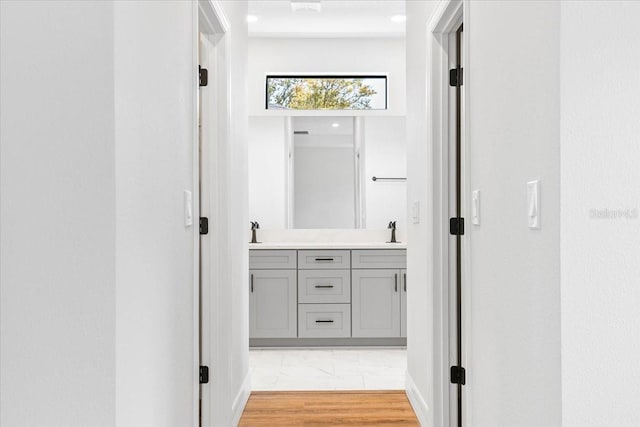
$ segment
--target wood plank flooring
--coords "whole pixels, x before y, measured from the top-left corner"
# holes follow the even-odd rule
[[[252,392],[239,424],[240,427],[261,427],[300,426],[309,427],[334,426],[420,426],[418,421],[403,390],[389,390],[385,391],[318,391]]]

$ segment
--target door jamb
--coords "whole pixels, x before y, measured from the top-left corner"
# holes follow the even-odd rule
[[[450,345],[451,315],[449,295],[451,286],[449,274],[450,250],[448,223],[449,215],[449,172],[450,116],[449,71],[450,65],[449,50],[449,36],[456,31],[460,23],[464,21],[463,43],[464,49],[462,61],[466,68],[464,75],[465,81],[469,82],[469,0],[444,0],[439,3],[427,26],[427,42],[429,69],[427,80],[428,105],[427,112],[430,146],[430,160],[433,180],[429,197],[433,207],[433,263],[434,354],[434,390],[433,394],[434,414],[434,425],[450,425],[450,381],[449,374],[451,351]],[[463,364],[469,372],[469,347],[468,330],[470,323],[470,263],[469,238],[467,233],[463,238],[463,292],[464,298],[462,310],[463,322]],[[463,133],[462,138],[464,158],[468,159],[469,147],[467,143],[469,131],[469,85],[463,85],[462,92],[464,111],[462,121]],[[467,189],[469,188],[469,164],[467,160],[462,167],[462,217],[468,217]],[[463,403],[463,421],[465,425],[472,425],[470,418],[470,399],[469,386],[465,386],[467,391]]]
[[[216,375],[215,366],[211,366],[214,361],[219,362],[211,350],[217,346],[221,339],[218,328],[209,326],[201,327],[201,315],[204,322],[214,325],[220,325],[221,321],[218,311],[212,308],[213,296],[216,292],[216,279],[210,274],[206,274],[201,277],[201,269],[211,269],[211,263],[209,259],[201,261],[201,236],[199,230],[199,215],[209,217],[211,212],[201,211],[201,206],[206,209],[213,203],[211,192],[205,189],[200,193],[201,162],[207,162],[209,171],[215,166],[205,155],[201,156],[199,120],[200,95],[193,96],[193,168],[194,172],[193,181],[194,243],[194,302],[194,397],[194,426],[211,426],[215,424],[215,414],[221,411],[216,407],[217,398],[227,387],[224,376]],[[218,1],[208,0],[193,1],[193,60],[192,65],[194,72],[193,93],[198,94],[200,90],[198,71],[200,64],[200,34],[206,36],[217,47],[211,52],[215,58],[213,62],[214,69],[209,69],[209,84],[212,94],[209,98],[215,103],[216,117],[211,119],[223,129],[229,129],[229,116],[224,97],[219,94],[227,94],[228,76],[224,71],[226,63],[225,35],[230,27]],[[201,364],[209,366],[212,378],[206,388],[201,388],[199,380],[199,369]],[[210,137],[217,143],[223,137],[223,133],[216,130]],[[208,254],[214,246],[213,235],[210,231]],[[201,329],[207,333],[202,333],[201,344]]]

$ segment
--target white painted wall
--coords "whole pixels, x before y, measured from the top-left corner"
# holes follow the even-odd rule
[[[194,107],[193,8],[190,2],[132,2],[115,2],[114,25],[115,76],[116,174],[116,421],[118,425],[161,426],[190,425],[194,423],[194,403],[198,398],[193,386],[196,376],[194,349],[193,241],[196,228],[184,226],[184,190],[193,190],[193,133]]]
[[[249,217],[251,221],[259,221],[261,228],[286,228],[286,214],[285,210],[286,198],[285,170],[286,166],[285,145],[285,119],[281,117],[262,117],[254,116],[249,119],[248,142],[249,182]]]
[[[411,395],[414,409],[422,422],[427,425],[433,425],[434,380],[433,363],[433,284],[431,266],[432,260],[432,241],[429,221],[433,210],[427,195],[432,173],[428,165],[427,128],[427,90],[425,77],[427,73],[427,22],[437,3],[429,1],[414,2],[410,1],[405,4],[407,9],[406,36],[406,69],[407,87],[412,88],[407,95],[406,131],[407,135],[407,206],[419,201],[421,212],[421,221],[416,224],[410,222],[407,226],[407,282],[412,285],[408,288],[407,313],[407,388]]]
[[[406,110],[405,79],[405,40],[398,38],[383,39],[347,38],[316,39],[312,38],[252,38],[249,42],[249,69],[248,73],[249,103],[249,112],[250,116],[272,114],[275,112],[265,110],[265,77],[270,73],[387,73],[388,77],[388,111],[383,115],[404,115]]]
[[[182,2],[49,2],[2,2],[2,298],[1,365],[2,373],[0,423],[4,425],[84,426],[89,425],[191,425],[195,422],[197,370],[194,355],[193,228],[184,228],[183,189],[193,189],[193,131],[194,125],[193,4]]]
[[[637,331],[640,320],[640,221],[637,214],[640,207],[640,147],[638,143],[640,103],[637,95],[640,91],[640,59],[637,48],[640,32],[637,22],[640,12],[640,3],[614,2],[561,2],[561,136],[562,194],[561,198],[562,312],[562,421],[564,426],[640,426],[640,408],[637,397],[640,389],[640,336]],[[611,211],[621,210],[625,216],[603,218],[605,208]],[[621,69],[629,78],[620,79]]]
[[[560,147],[560,90],[558,74],[560,63],[560,5],[556,2],[470,2],[464,28],[470,38],[469,62],[466,82],[470,92],[469,164],[471,189],[481,189],[481,226],[468,226],[470,237],[470,313],[468,382],[469,406],[472,425],[556,426],[561,423],[560,344]],[[532,230],[527,227],[526,183],[535,179],[541,180],[541,230]]]
[[[386,228],[390,220],[397,221],[397,234],[406,235],[407,213],[407,183],[402,181],[393,182],[389,181],[372,181],[372,176],[383,177],[406,177],[407,172],[406,121],[404,117],[364,117],[365,161],[365,177],[364,175],[366,211],[366,228]]]
[[[115,422],[115,262],[115,181],[113,41],[113,4],[109,2],[37,2],[1,1],[0,6],[1,163],[0,218],[1,237],[0,286],[0,426],[113,426]]]
[[[221,296],[223,302],[230,303],[231,315],[228,322],[216,326],[230,331],[230,342],[222,344],[221,351],[228,352],[228,364],[229,386],[226,394],[231,414],[221,425],[233,425],[239,420],[250,391],[248,356],[249,325],[248,262],[249,199],[248,194],[248,114],[247,101],[248,97],[247,74],[247,1],[228,0],[221,3],[225,15],[230,24],[230,29],[226,36],[226,59],[228,63],[229,88],[228,101],[230,124],[225,139],[224,149],[218,153],[224,164],[219,172],[223,178],[219,183],[225,188],[222,192],[222,224],[226,228],[221,237],[219,248],[222,252],[227,264],[223,266],[223,277],[229,279],[218,284],[227,289]]]

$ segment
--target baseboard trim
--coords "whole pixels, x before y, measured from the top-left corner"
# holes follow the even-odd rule
[[[271,347],[287,347],[291,348],[298,347],[324,347],[328,346],[337,347],[376,347],[380,346],[399,347],[406,347],[407,339],[405,338],[395,337],[397,338],[251,338],[249,341],[250,348]]]
[[[406,393],[410,403],[419,421],[421,426],[428,426],[427,420],[428,416],[429,408],[425,400],[421,394],[412,378],[408,372],[406,374]]]
[[[237,426],[240,420],[244,410],[249,398],[251,391],[251,384],[250,373],[248,372],[244,379],[242,384],[238,393],[234,399],[232,406],[232,425]]]

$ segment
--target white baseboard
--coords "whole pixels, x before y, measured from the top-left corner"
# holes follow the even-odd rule
[[[234,399],[232,406],[232,425],[237,426],[243,413],[251,392],[251,385],[250,374],[248,371],[238,393]]]
[[[429,424],[427,422],[428,416],[429,408],[425,400],[418,389],[415,383],[408,372],[406,374],[406,393],[410,403],[419,421],[421,426],[425,427]]]

